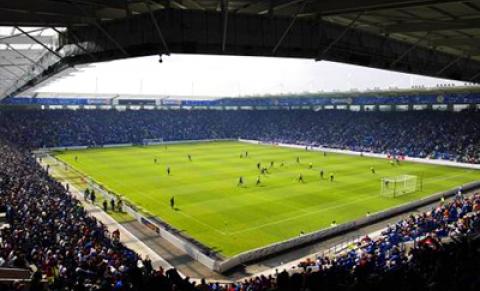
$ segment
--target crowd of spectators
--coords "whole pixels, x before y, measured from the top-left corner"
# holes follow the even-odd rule
[[[473,113],[422,112],[415,115],[391,113],[397,117],[389,121],[386,113],[325,112],[319,113],[303,111],[281,112],[276,111],[240,112],[195,111],[162,112],[66,111],[0,111],[0,210],[5,213],[8,226],[0,228],[0,267],[20,267],[34,270],[33,281],[24,286],[20,283],[0,284],[0,289],[30,290],[133,290],[200,291],[335,290],[477,290],[480,285],[480,240],[471,238],[480,233],[480,194],[466,197],[459,193],[451,202],[442,202],[427,212],[412,215],[390,226],[377,237],[365,237],[339,255],[319,257],[315,260],[303,263],[297,272],[283,271],[269,277],[261,276],[240,282],[223,285],[203,281],[195,283],[188,278],[183,278],[174,270],[154,270],[148,258],[143,258],[123,245],[96,219],[87,215],[80,202],[71,196],[65,187],[50,177],[36,162],[29,149],[40,146],[137,142],[141,139],[161,136],[167,139],[225,138],[240,136],[250,138],[327,144],[338,147],[340,142],[333,143],[335,137],[326,136],[330,126],[336,126],[338,131],[330,131],[344,146],[357,139],[346,124],[356,124],[359,131],[371,123],[383,128],[391,127],[399,121],[412,125],[411,120],[416,120],[415,128],[406,129],[414,138],[402,137],[412,143],[427,141],[416,135],[431,134],[435,144],[446,139],[455,146],[440,144],[443,150],[456,148],[464,156],[470,153],[470,142],[478,142],[477,133],[468,128],[478,128],[479,120]],[[368,134],[377,145],[376,137],[387,139],[389,129]],[[438,122],[434,127],[426,120],[430,118]],[[429,132],[437,128],[443,133]],[[458,133],[451,128],[452,124],[457,127]],[[293,131],[281,128],[280,123]],[[113,131],[122,128],[118,134]],[[307,125],[314,126],[317,132]],[[357,122],[351,123],[353,117]]]
[[[24,268],[33,265],[48,281],[53,289],[64,287],[70,289],[88,290],[104,286],[122,286],[128,282],[127,276],[134,275],[132,267],[138,263],[139,258],[136,253],[126,248],[117,241],[111,240],[104,226],[94,218],[87,216],[80,203],[69,194],[63,186],[48,176],[46,172],[38,166],[34,158],[27,152],[18,151],[6,143],[0,143],[0,208],[4,209],[9,227],[5,227],[0,230],[0,266]]]
[[[401,154],[414,157],[438,158],[471,163],[480,163],[480,114],[474,111],[452,112],[428,111],[400,112],[354,112],[343,110],[326,110],[317,112],[306,110],[249,110],[227,111],[205,110],[172,110],[168,111],[148,110],[131,110],[122,112],[114,110],[3,110],[0,114],[0,133],[11,141],[29,148],[59,146],[89,145],[93,146],[116,143],[141,143],[143,139],[160,138],[171,140],[228,138],[241,138],[324,146],[367,152]]]
[[[427,212],[412,214],[406,218],[386,227],[378,237],[371,238],[368,235],[349,245],[342,251],[337,251],[333,260],[324,254],[315,260],[308,260],[301,262],[299,266],[305,269],[322,270],[329,269],[333,267],[346,271],[363,272],[367,271],[369,275],[379,272],[385,273],[416,264],[416,258],[412,256],[425,249],[439,251],[443,249],[442,240],[449,240],[463,236],[477,235],[480,230],[480,195],[476,194],[471,197],[464,197],[460,192],[453,201],[446,203],[442,202]],[[474,282],[480,285],[480,278]],[[448,290],[458,290],[454,288]]]

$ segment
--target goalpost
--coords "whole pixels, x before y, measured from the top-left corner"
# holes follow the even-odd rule
[[[159,145],[163,144],[164,141],[163,138],[156,138],[152,139],[144,139],[142,140],[142,144],[143,146],[154,145]]]
[[[394,198],[403,195],[414,192],[418,190],[418,177],[414,175],[400,175],[402,176],[390,177],[383,177],[381,180],[381,190],[380,195],[386,197]]]

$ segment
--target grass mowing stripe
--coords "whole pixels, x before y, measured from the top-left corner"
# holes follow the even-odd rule
[[[400,166],[391,166],[387,160],[329,153],[324,158],[323,153],[264,145],[253,145],[234,142],[212,142],[164,146],[134,147],[68,151],[56,154],[59,158],[130,201],[208,246],[216,249],[226,256],[231,256],[244,251],[297,236],[300,231],[308,232],[328,227],[333,219],[340,223],[363,217],[366,213],[379,211],[422,198],[435,192],[452,188],[464,183],[478,180],[479,172],[449,167],[402,162]],[[398,175],[411,174],[423,177],[423,190],[393,199],[384,198],[379,195],[381,177]],[[255,181],[259,173],[256,167],[258,161],[267,166],[273,160],[275,164],[270,174],[262,178],[262,187],[255,187]],[[170,210],[169,199],[174,194],[179,211]],[[239,176],[243,176],[247,187],[241,188],[236,186]],[[305,185],[296,181],[300,171],[306,180]],[[328,176],[331,172],[335,173],[335,183],[329,183]],[[325,170],[326,179],[320,180],[320,168]],[[240,158],[240,153],[249,151],[249,158]],[[172,168],[172,176],[166,174],[167,164]],[[370,167],[374,167],[377,175],[371,174]],[[192,162],[188,161],[187,154],[192,154]],[[296,156],[300,157],[301,163],[296,163]],[[313,169],[309,169],[309,163],[313,163]],[[158,164],[152,163],[157,156]],[[279,166],[284,161],[284,167]]]
[[[239,231],[233,232],[229,234],[236,234],[246,232],[263,228],[267,226],[270,226],[282,223],[288,221],[295,220],[299,218],[316,214],[339,208],[341,208],[345,207],[349,205],[355,204],[361,201],[363,201],[372,200],[376,198],[371,196],[360,199],[353,200],[349,202],[341,204],[338,204],[333,206],[320,209],[316,211],[308,212],[287,218],[282,220],[276,221],[272,221],[271,223],[267,223],[262,225],[260,225]]]
[[[267,223],[262,225],[260,225],[243,230],[228,233],[231,234],[236,234],[246,232],[253,230],[264,228],[264,227],[273,225],[281,223],[286,221],[293,220],[303,217],[315,214],[338,208],[340,208],[353,204],[355,204],[360,201],[364,201],[371,200],[375,199],[374,195],[368,194],[367,194],[365,198],[359,199],[341,204],[324,208],[320,209],[317,211],[308,212],[308,211],[303,214],[298,215],[279,221],[272,221],[271,223]],[[461,176],[459,175],[455,175],[448,178],[455,178]],[[434,179],[430,179],[430,183],[435,181],[435,177]],[[439,179],[441,178],[436,178]],[[357,190],[359,189],[358,187]]]

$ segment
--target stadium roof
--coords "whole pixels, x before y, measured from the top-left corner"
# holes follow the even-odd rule
[[[223,54],[311,58],[318,60],[330,60],[399,71],[467,81],[479,81],[480,74],[480,1],[424,0],[328,0],[319,1],[307,0],[16,0],[0,2],[0,25],[21,26],[8,32],[1,31],[0,42],[8,40],[9,44],[0,47],[2,53],[0,74],[2,95],[18,93],[64,70],[72,70],[75,65],[135,56],[176,53]],[[26,30],[25,26],[52,28],[54,35],[43,35],[38,28]],[[40,55],[51,60],[29,70],[27,63],[38,62]],[[12,50],[18,45],[28,45],[28,51],[17,48],[25,57]]]
[[[0,93],[6,90],[11,86],[19,79],[26,79],[33,75],[38,74],[42,68],[40,64],[36,65],[47,49],[22,33],[14,27],[0,27]],[[48,48],[55,49],[56,37],[55,33],[51,29],[41,28],[23,28],[29,31],[31,36],[40,41]]]

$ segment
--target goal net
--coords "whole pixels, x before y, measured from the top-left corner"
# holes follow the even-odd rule
[[[381,196],[394,198],[403,195],[417,191],[417,176],[413,175],[400,175],[402,176],[390,177],[385,177],[381,179],[381,193],[380,191]]]
[[[142,141],[142,145],[145,146],[152,145],[156,145],[163,144],[163,138],[156,138],[154,139],[143,139]]]

